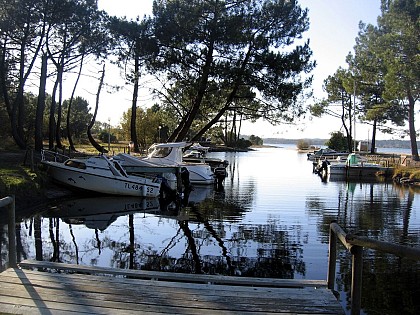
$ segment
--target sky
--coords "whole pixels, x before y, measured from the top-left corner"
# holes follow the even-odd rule
[[[340,66],[346,68],[345,58],[353,49],[358,34],[360,21],[376,25],[377,18],[380,14],[380,0],[299,0],[299,4],[304,8],[308,8],[309,12],[310,28],[303,36],[310,39],[310,46],[313,52],[313,58],[318,63],[313,72],[313,91],[315,99],[320,99],[326,96],[322,88],[324,79],[333,74]],[[292,125],[285,125],[273,126],[264,121],[243,124],[241,133],[245,135],[254,135],[264,138],[290,138],[295,139],[318,138],[328,139],[331,132],[339,131],[341,127],[340,119],[327,117],[317,118],[310,118],[308,113],[305,118]],[[105,122],[110,120],[111,125],[118,125],[123,113],[131,106],[130,100],[131,92],[128,85],[122,92],[101,94],[100,106],[98,112],[97,120]],[[137,16],[151,15],[153,0],[98,0],[99,9],[104,10],[109,14],[134,20]],[[150,93],[146,88],[140,89],[139,106],[146,108],[154,103]],[[357,123],[356,128],[356,139],[365,140],[371,135],[370,127]],[[389,135],[378,134],[376,139],[389,139]],[[98,85],[97,79],[92,79],[91,84]],[[92,94],[90,104],[94,105],[94,95]],[[314,99],[308,99],[308,104],[314,103]],[[115,74],[112,75],[110,79],[115,80]],[[95,88],[90,93],[97,93]]]

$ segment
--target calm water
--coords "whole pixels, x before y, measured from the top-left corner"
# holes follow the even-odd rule
[[[229,176],[225,181],[223,191],[216,191],[211,187],[197,187],[179,210],[170,205],[160,204],[158,200],[108,197],[59,200],[38,210],[39,214],[22,222],[19,235],[21,246],[20,258],[40,259],[109,267],[124,268],[264,277],[326,279],[327,273],[329,223],[336,219],[346,232],[360,234],[374,239],[412,246],[420,246],[420,191],[395,186],[391,183],[370,183],[335,181],[321,181],[320,177],[312,173],[312,164],[291,145],[278,148],[262,148],[248,153],[211,153],[229,161]],[[363,294],[362,305],[366,314],[420,314],[420,267],[419,263],[365,249],[364,255]],[[351,266],[351,255],[342,248],[337,267],[337,285],[343,307],[347,309]]]

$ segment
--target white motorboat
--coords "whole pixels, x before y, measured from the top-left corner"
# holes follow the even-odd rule
[[[174,191],[176,191],[178,187],[177,182],[177,173],[180,173],[180,167],[176,166],[169,166],[159,165],[155,163],[148,161],[143,158],[138,158],[134,156],[124,153],[116,154],[112,159],[113,161],[117,161],[124,169],[128,174],[141,175],[145,174],[148,175],[159,176],[162,180],[162,184]]]
[[[124,168],[139,167],[147,166],[150,167],[161,167],[163,166],[180,168],[182,172],[183,167],[189,171],[189,182],[193,184],[202,184],[206,185],[213,184],[215,180],[214,174],[209,165],[205,163],[190,163],[182,161],[183,149],[187,146],[187,142],[172,142],[170,143],[163,143],[153,144],[149,149],[149,154],[144,158],[134,158],[124,154],[120,154],[114,157],[116,159],[121,160],[121,163]]]
[[[153,144],[149,149],[149,153],[147,157],[142,160],[149,162],[157,165],[185,167],[189,173],[189,181],[193,184],[214,184],[215,180],[215,176],[209,165],[205,163],[191,163],[183,161],[183,149],[187,146],[187,142],[175,142],[171,143],[165,143]]]
[[[202,163],[209,164],[215,174],[223,170],[226,174],[226,168],[229,164],[227,160],[221,160],[223,159],[208,157],[206,156],[209,150],[209,147],[203,147],[196,143],[191,146],[184,152],[183,157],[183,161],[189,163]]]
[[[41,162],[47,166],[47,171],[53,180],[70,187],[88,191],[106,194],[145,197],[156,197],[160,194],[161,179],[154,177],[128,175],[119,163],[111,160],[107,157],[102,155],[85,158],[72,158],[62,162],[42,160]]]

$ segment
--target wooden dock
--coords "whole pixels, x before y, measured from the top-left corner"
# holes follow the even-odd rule
[[[25,314],[171,314],[318,314],[344,314],[343,309],[331,291],[327,287],[326,281],[252,278],[186,274],[93,267],[37,261],[24,261],[19,264],[19,268],[10,268],[0,274],[0,313]]]

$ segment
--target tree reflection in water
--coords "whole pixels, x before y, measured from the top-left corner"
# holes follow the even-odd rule
[[[125,198],[116,198],[100,197],[103,199],[82,198],[64,201],[60,204],[55,204],[42,214],[48,221],[48,242],[42,242],[42,219],[36,215],[30,220],[36,228],[35,258],[40,259],[73,263],[85,263],[98,265],[105,250],[112,253],[109,265],[123,268],[198,273],[259,277],[294,278],[296,273],[305,276],[305,264],[302,258],[302,248],[298,235],[298,231],[286,230],[274,221],[267,224],[251,225],[239,225],[234,228],[229,220],[239,217],[244,210],[234,203],[217,204],[217,199],[202,203],[192,202],[180,209],[159,211],[152,207],[153,216],[176,222],[179,227],[161,250],[156,249],[155,245],[143,246],[139,239],[144,231],[136,230],[136,219],[149,212],[136,200],[136,206]],[[119,235],[112,236],[103,234],[108,226],[119,220],[119,217],[126,218],[127,222]],[[91,228],[95,231],[89,239],[81,238],[75,228],[81,224]],[[185,242],[184,253],[177,255],[171,254],[171,249]],[[201,253],[208,246],[213,247],[213,253]],[[92,206],[89,213],[86,204],[98,204],[100,208]],[[210,208],[216,207],[225,211],[209,212]],[[110,208],[125,210],[113,213]],[[228,235],[225,229],[233,229]],[[187,217],[182,217],[183,213],[188,213]],[[21,253],[27,253],[22,248]],[[66,233],[70,237],[63,237]],[[226,217],[228,221],[222,221]]]
[[[179,208],[170,203],[163,206],[156,200],[144,200],[125,198],[81,198],[77,200],[63,200],[34,213],[34,217],[16,216],[20,222],[19,258],[43,259],[97,266],[182,272],[264,277],[326,279],[328,254],[329,223],[336,219],[346,232],[358,234],[383,241],[411,246],[420,246],[420,191],[396,186],[391,183],[375,183],[335,181],[328,177],[324,183],[312,171],[312,164],[295,150],[263,148],[253,152],[215,155],[230,162],[224,189],[218,190],[197,188]],[[375,251],[364,250],[362,309],[367,314],[420,314],[419,285],[420,262],[401,259]],[[350,291],[351,258],[347,250],[341,249],[338,256],[336,281],[343,307],[347,309]],[[0,225],[2,266],[6,258],[4,241],[8,231]]]
[[[412,215],[415,192],[411,189],[387,183],[379,185],[377,183],[349,182],[340,186],[338,194],[337,209],[332,209],[330,204],[324,202],[316,196],[311,196],[307,201],[307,206],[310,211],[318,216],[321,221],[318,226],[323,228],[322,233],[326,242],[328,240],[329,224],[332,220],[336,220],[345,231],[374,239],[392,243],[411,246],[420,243],[420,232],[410,232],[410,218],[414,219]],[[391,314],[417,314],[420,309],[420,286],[420,262],[401,258],[375,250],[364,249],[364,257],[362,291],[362,305],[366,314]],[[345,249],[341,249],[339,256],[339,271],[337,275],[337,286],[345,306],[350,305],[351,263],[351,254]],[[389,190],[382,187],[390,185]]]

